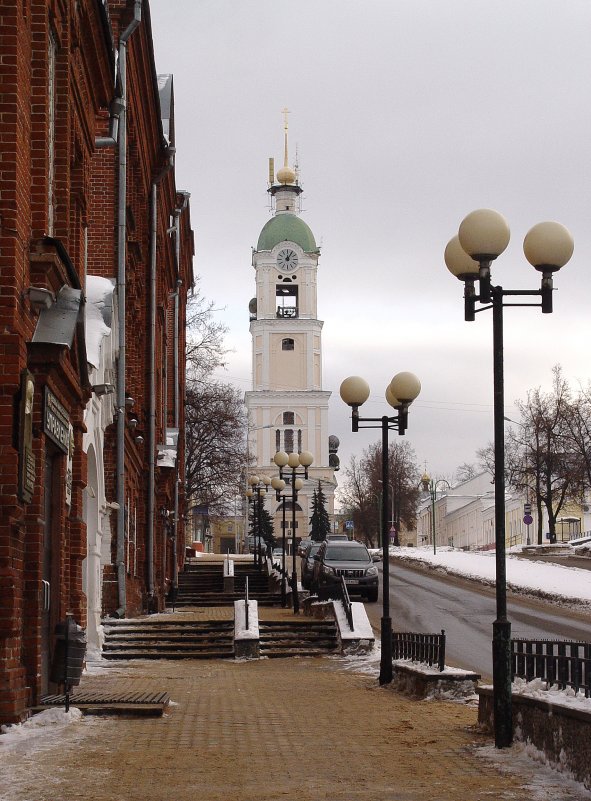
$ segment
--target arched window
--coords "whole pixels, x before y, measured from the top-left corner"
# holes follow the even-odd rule
[[[294,425],[295,419],[295,417],[294,412],[284,412],[283,415],[283,425]]]
[[[283,339],[282,340],[282,350],[287,351],[293,351],[295,346],[295,344],[294,339],[290,338],[285,338]]]

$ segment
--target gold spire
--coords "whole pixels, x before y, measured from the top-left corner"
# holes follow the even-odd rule
[[[288,164],[288,117],[289,111],[286,106],[282,111],[282,113],[284,116],[284,166],[286,169],[289,165]]]
[[[289,166],[288,159],[288,114],[290,113],[288,109],[284,108],[281,113],[284,115],[284,165],[277,173],[277,178],[280,183],[285,184],[293,184],[296,180],[296,175],[294,170]]]

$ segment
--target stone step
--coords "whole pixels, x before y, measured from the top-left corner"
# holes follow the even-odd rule
[[[157,649],[147,650],[130,649],[117,651],[108,651],[103,653],[104,658],[110,660],[154,659],[212,659],[233,658],[234,652],[233,647],[231,650],[215,649],[204,650],[198,649],[182,651],[182,650],[161,651]]]
[[[227,620],[221,621],[210,620],[206,621],[166,621],[147,618],[141,621],[134,621],[125,619],[117,620],[103,620],[103,625],[106,631],[112,632],[119,631],[149,631],[154,630],[165,631],[196,631],[203,630],[207,631],[213,628],[221,630],[229,629],[233,627],[233,623]]]
[[[298,647],[281,649],[265,649],[261,643],[260,652],[261,656],[269,658],[311,657],[324,656],[333,651],[320,648],[296,648]]]
[[[193,642],[180,642],[177,640],[157,640],[153,639],[145,640],[138,639],[137,637],[131,637],[127,640],[122,640],[119,642],[114,642],[110,640],[104,644],[103,649],[104,653],[112,653],[123,650],[138,650],[167,651],[175,650],[182,651],[192,650],[193,651],[206,651],[214,649],[226,650],[227,648],[234,649],[234,638],[212,639],[197,643]]]

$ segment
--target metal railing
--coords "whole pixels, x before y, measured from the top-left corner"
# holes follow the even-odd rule
[[[591,643],[572,641],[541,640],[511,639],[511,663],[512,679],[517,677],[530,681],[537,677],[544,680],[549,687],[557,684],[562,690],[569,686],[577,692],[583,690],[586,698],[591,696]]]
[[[392,659],[406,659],[427,664],[431,667],[435,662],[441,672],[445,668],[445,647],[446,641],[445,632],[442,628],[441,634],[428,634],[408,632],[392,632]]]
[[[247,575],[245,578],[245,628],[248,632],[249,628],[249,579]]]
[[[317,595],[319,600],[338,600],[342,602],[347,620],[351,631],[354,630],[352,606],[346,583],[343,577],[340,577],[340,582],[334,584],[326,585],[318,589]]]

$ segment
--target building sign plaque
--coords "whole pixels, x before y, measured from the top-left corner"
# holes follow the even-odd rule
[[[46,385],[44,400],[43,432],[65,453],[68,453],[70,440],[70,422],[68,412]]]

